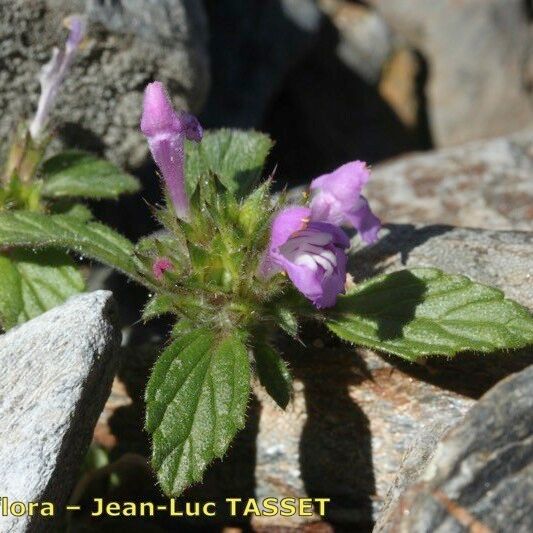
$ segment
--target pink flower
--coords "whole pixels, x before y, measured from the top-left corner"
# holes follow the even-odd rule
[[[174,269],[171,260],[165,257],[163,257],[155,260],[152,266],[152,271],[157,280],[162,279],[164,272]]]
[[[365,197],[361,195],[362,189],[371,176],[369,170],[364,162],[356,161],[343,165],[331,173],[320,176],[313,180],[310,187],[313,193],[310,205],[311,211],[311,220],[326,222],[337,225],[350,225],[359,231],[362,239],[369,244],[376,241],[378,232],[381,226],[380,220],[373,214]]]
[[[191,114],[184,112],[176,113],[162,83],[157,81],[147,85],[144,96],[143,111],[140,128],[147,138],[152,155],[160,170],[168,192],[175,209],[176,215],[183,220],[189,220],[189,202],[186,192],[184,170],[185,157],[184,148],[185,138],[198,142],[202,139],[203,131],[197,119]]]
[[[318,308],[330,307],[334,305],[338,294],[344,293],[347,257],[345,249],[349,247],[349,239],[341,229],[331,224],[322,222],[310,222],[311,209],[304,207],[290,207],[280,212],[275,218],[272,225],[270,244],[260,269],[260,274],[267,278],[279,272],[285,272],[299,291],[310,300]]]

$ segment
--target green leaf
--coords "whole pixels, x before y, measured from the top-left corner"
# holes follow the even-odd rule
[[[56,201],[50,206],[50,210],[51,214],[59,214],[66,215],[77,218],[81,221],[88,221],[93,219],[93,215],[89,208],[83,204],[73,202],[69,199],[63,199]]]
[[[339,298],[337,305],[327,316],[327,326],[342,339],[361,345],[391,353],[410,360],[431,355],[446,355],[451,356],[463,351],[492,352],[497,350],[521,348],[533,343],[533,318],[528,310],[513,301],[506,299],[501,291],[474,282],[464,276],[447,274],[435,269],[411,269],[377,277],[358,286],[353,293]]]
[[[49,198],[74,197],[81,197],[103,199],[114,199],[123,194],[135,193],[140,189],[140,185],[136,178],[124,172],[109,162],[95,157],[88,153],[76,151],[67,151],[52,157],[44,162],[41,169],[44,181],[42,191],[42,195]]]
[[[243,195],[260,176],[267,156],[273,145],[272,141],[267,135],[253,131],[247,131],[223,129],[206,132],[201,143],[186,142],[186,171],[187,187],[191,195],[201,179],[206,177],[210,174],[216,175],[222,183],[229,191],[238,195]]]
[[[99,261],[115,268],[138,280],[133,251],[133,245],[129,240],[105,225],[95,222],[85,222],[74,217],[66,215],[47,215],[23,211],[0,213],[0,247],[27,247],[36,248],[53,247],[67,249]]]
[[[277,306],[275,309],[276,317],[278,321],[278,326],[286,333],[290,336],[296,339],[298,336],[298,330],[299,326],[297,316],[290,310],[284,307]]]
[[[145,306],[142,315],[143,320],[147,321],[153,318],[156,318],[162,315],[176,312],[174,304],[174,298],[168,295],[162,294],[157,294],[150,298]]]
[[[62,303],[71,296],[83,291],[85,287],[84,279],[69,256],[61,251],[49,249],[37,251],[25,250],[11,250],[8,257],[0,254],[0,321],[5,330],[31,319]]]
[[[64,251],[51,249],[37,251],[18,249],[10,252],[10,256],[18,271],[21,281],[21,291],[23,303],[23,308],[18,320],[19,324],[29,320],[62,303],[72,296],[83,291],[85,287],[84,279],[71,258]]]
[[[270,395],[282,409],[285,409],[291,398],[292,384],[292,378],[288,368],[285,362],[276,350],[267,344],[262,343],[254,348],[257,372],[261,383]]]
[[[189,485],[200,480],[206,467],[213,459],[222,457],[238,430],[244,426],[246,407],[250,389],[250,370],[247,350],[239,333],[228,334],[219,340],[210,329],[200,328],[174,341],[164,352],[156,363],[146,390],[147,411],[146,427],[153,437],[152,463],[164,492],[169,496],[178,496]]]
[[[18,318],[23,308],[23,303],[21,289],[21,280],[18,272],[12,261],[4,255],[0,255],[0,324],[3,330],[7,330],[18,324]]]

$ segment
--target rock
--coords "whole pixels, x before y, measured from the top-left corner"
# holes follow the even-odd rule
[[[418,127],[423,104],[420,100],[417,80],[421,73],[421,66],[417,57],[391,29],[378,12],[363,5],[345,0],[321,0],[319,4],[338,33],[337,55],[341,62],[368,85],[368,90],[377,91],[385,103],[389,105],[404,125],[414,130]]]
[[[487,141],[469,143],[459,147],[406,156],[390,163],[377,166],[373,171],[373,176],[366,190],[366,194],[377,213],[386,221],[413,223],[433,223],[496,229],[533,230],[533,129],[528,129],[516,134]]]
[[[21,517],[0,516],[0,529],[4,532],[49,531],[57,529],[93,431],[94,426],[108,396],[117,363],[117,352],[120,340],[111,293],[105,290],[73,297],[64,304],[12,330],[0,337],[0,359],[3,370],[0,380],[0,416],[2,420],[0,431],[0,494],[13,502],[52,502],[55,506],[55,516],[51,519],[25,515]]]
[[[417,480],[408,487],[397,500],[392,502],[378,519],[374,533],[396,532],[417,533],[439,531],[447,532],[476,531],[483,533],[500,531],[529,532],[533,527],[531,508],[533,504],[533,400],[530,393],[533,383],[533,365],[525,370],[504,380],[491,390],[471,409],[460,423],[447,433],[434,449]]]
[[[408,151],[425,149],[429,144],[426,122],[420,116],[423,106],[420,102],[417,79],[420,68],[417,57],[395,42],[388,28],[376,13],[354,2],[330,0],[320,2],[326,14],[314,42],[299,60],[295,61],[287,73],[280,89],[268,106],[261,128],[269,132],[276,141],[270,160],[271,166],[278,165],[278,176],[292,184],[304,182],[349,160],[362,159],[372,163],[386,159]]]
[[[453,421],[447,421],[444,423],[429,424],[426,428],[420,432],[411,444],[403,458],[399,469],[384,498],[384,502],[378,515],[378,522],[381,522],[404,490],[419,477],[429,461],[434,455],[435,449],[443,435],[453,426]]]
[[[102,153],[117,163],[134,168],[144,162],[148,152],[147,145],[139,130],[140,111],[144,86],[156,78],[167,84],[177,106],[197,112],[204,101],[208,87],[208,60],[206,48],[206,23],[202,5],[194,0],[125,0],[117,1],[77,0],[67,3],[56,0],[1,0],[0,5],[0,62],[5,66],[0,73],[0,138],[8,138],[17,122],[22,118],[31,117],[35,110],[39,93],[38,74],[42,65],[48,61],[53,47],[64,44],[66,32],[61,25],[62,18],[74,12],[86,12],[90,22],[88,44],[79,54],[60,94],[54,116],[58,136],[64,145],[78,147]]]
[[[505,292],[506,296],[515,300],[533,310],[533,232],[479,230],[439,225],[413,225],[390,224],[382,231],[380,240],[374,246],[363,247],[356,251],[350,260],[349,271],[356,281],[384,272],[390,272],[408,267],[436,267],[449,272],[465,275],[478,282],[498,287]]]
[[[355,4],[345,0],[322,0],[320,4],[324,12],[328,15],[329,19],[339,32],[339,40],[337,52],[340,59],[355,72],[357,72],[368,84],[376,84],[380,81],[383,67],[393,52],[394,46],[394,38],[392,32],[379,13],[360,4]]]
[[[244,3],[239,0],[207,1],[207,9],[210,25],[210,53],[212,61],[212,90],[202,117],[203,123],[209,127],[220,127],[259,128],[270,101],[278,90],[287,71],[302,55],[314,41],[321,21],[321,14],[313,0],[275,0],[268,2],[261,0],[249,0]]]
[[[383,359],[367,350],[353,350],[338,345],[320,348],[315,346],[328,343],[328,334],[322,333],[322,337],[308,343],[307,349],[292,347],[283,350],[295,377],[293,401],[284,413],[262,392],[257,393],[262,405],[258,428],[255,476],[257,497],[315,496],[331,498],[326,519],[334,524],[349,527],[353,531],[368,531],[381,504],[381,500],[395,476],[402,458],[412,441],[430,421],[443,423],[458,420],[473,403],[472,399],[456,392],[439,389],[438,385],[414,377],[410,373],[414,367],[402,369],[395,366],[395,362]],[[261,518],[254,523],[269,527],[287,525],[287,518]],[[293,516],[293,525],[301,525],[307,519]]]
[[[429,76],[427,86],[428,112],[435,146],[455,145],[471,140],[507,134],[528,126],[533,121],[533,111],[531,90],[533,75],[531,52],[533,41],[530,25],[531,15],[524,0],[494,0],[458,2],[454,0],[440,0],[429,2],[425,0],[370,0],[389,25],[423,55],[428,66]]]

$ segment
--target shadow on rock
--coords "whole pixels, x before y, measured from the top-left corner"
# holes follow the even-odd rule
[[[366,279],[383,273],[385,260],[398,254],[403,265],[407,263],[411,252],[431,239],[453,230],[452,226],[435,224],[417,228],[411,224],[387,224],[383,226],[389,232],[373,246],[366,246],[357,251],[349,259],[348,270],[356,282],[362,281]]]
[[[277,142],[270,157],[271,166],[278,164],[281,175],[292,184],[302,183],[347,161],[361,159],[371,163],[379,162],[409,151],[426,149],[431,146],[426,114],[422,110],[426,104],[420,97],[424,94],[425,78],[423,65],[417,65],[421,75],[414,81],[422,87],[416,91],[417,105],[419,110],[418,123],[413,126],[406,125],[380,92],[379,82],[375,83],[364,79],[362,75],[345,64],[338,55],[340,37],[337,28],[325,17],[314,48],[295,64],[288,73],[280,90],[267,109],[261,129],[268,131]]]
[[[332,500],[328,505],[326,519],[338,528],[350,527],[350,531],[366,532],[372,530],[373,520],[372,515],[373,507],[372,502],[375,491],[375,482],[373,470],[370,425],[366,415],[350,396],[349,391],[371,376],[361,356],[353,353],[337,352],[330,358],[324,358],[324,351],[290,345],[292,355],[289,360],[294,377],[303,383],[307,418],[303,430],[299,447],[301,475],[307,494],[312,497],[326,497]],[[316,339],[316,326],[311,337]]]

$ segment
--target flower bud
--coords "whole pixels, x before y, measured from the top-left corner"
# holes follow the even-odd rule
[[[202,139],[203,132],[198,120],[191,114],[185,112],[175,113],[167,93],[162,83],[157,81],[147,85],[144,96],[143,111],[140,128],[142,132],[147,138],[150,150],[154,160],[158,166],[178,218],[189,220],[189,201],[186,193],[185,180],[185,138],[198,142]]]

